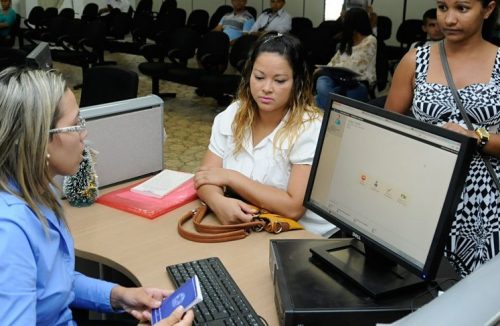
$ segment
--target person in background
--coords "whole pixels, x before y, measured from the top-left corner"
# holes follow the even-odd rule
[[[323,219],[305,210],[303,201],[321,124],[322,114],[314,105],[308,68],[305,59],[305,52],[299,40],[292,35],[271,32],[262,35],[255,43],[242,74],[242,78],[236,100],[224,111],[217,115],[214,121],[209,147],[199,169],[195,174],[194,181],[199,198],[205,202],[223,224],[229,224],[250,221],[256,210],[251,204],[275,213],[298,220],[309,231],[329,236],[334,227]],[[241,199],[225,196],[231,192]]]
[[[423,24],[422,25],[422,30],[427,34],[426,40],[414,42],[409,48],[415,48],[421,46],[429,45],[435,42],[442,40],[444,36],[439,26],[437,21],[436,8],[431,8],[424,13],[422,20]]]
[[[289,13],[284,9],[285,4],[285,0],[270,0],[270,8],[262,12],[258,17],[256,21],[253,25],[249,32],[254,34],[259,35],[266,32],[273,31],[284,33],[291,31],[291,17]]]
[[[0,21],[0,46],[9,44],[12,41],[10,40],[11,34],[11,27],[15,24],[16,18],[16,13],[11,6],[11,0],[1,0]]]
[[[376,63],[377,41],[372,32],[368,15],[366,11],[360,8],[352,8],[347,11],[343,18],[343,29],[339,49],[328,64],[328,66],[346,68],[360,75],[348,85],[342,84],[332,75],[328,74],[328,69],[319,69],[314,72],[319,76],[316,81],[316,102],[318,106],[323,109],[327,109],[330,102],[330,92],[338,93],[357,100],[368,102],[369,96],[368,86],[376,82]],[[359,81],[367,81],[367,85]]]
[[[126,13],[130,11],[131,5],[129,1],[130,0],[106,0],[106,7],[99,10],[100,15],[111,12],[112,10],[116,9],[124,13]]]
[[[404,114],[411,111],[417,119],[477,139],[478,151],[473,157],[453,222],[447,243],[446,255],[453,264],[460,275],[465,276],[496,255],[500,249],[500,191],[495,184],[493,176],[500,176],[500,137],[499,133],[500,115],[500,49],[486,40],[496,23],[497,11],[497,0],[437,0],[437,22],[444,35],[444,45],[452,76],[467,115],[476,129],[469,131],[452,95],[441,63],[438,43],[409,50],[397,67],[388,96],[385,107],[389,110]],[[490,161],[493,168],[493,175],[488,170],[481,156],[486,156]]]
[[[214,29],[216,31],[222,31],[228,35],[231,44],[233,44],[235,40],[243,35],[243,33],[248,33],[255,21],[254,18],[245,8],[247,1],[245,0],[231,0],[234,11],[222,17],[221,21],[219,23]]]
[[[139,320],[146,321],[151,318],[150,310],[159,306],[161,302],[171,292],[155,288],[127,288],[108,282],[88,277],[75,271],[75,256],[73,242],[53,180],[54,175],[71,175],[77,172],[82,156],[86,134],[85,122],[80,116],[75,97],[60,74],[53,71],[7,68],[0,72],[0,258],[0,313],[2,325],[74,325],[71,307],[105,312],[126,311]],[[159,325],[189,325],[193,319],[193,312],[189,310],[183,318],[183,311],[180,309]]]

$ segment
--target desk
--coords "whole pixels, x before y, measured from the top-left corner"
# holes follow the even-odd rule
[[[168,265],[214,256],[219,257],[258,314],[267,320],[270,325],[278,325],[277,313],[274,301],[274,291],[269,266],[269,239],[305,239],[312,238],[320,239],[321,237],[306,231],[292,231],[276,235],[272,235],[265,232],[252,234],[244,239],[230,242],[210,244],[191,242],[179,236],[177,230],[178,219],[187,211],[198,206],[199,202],[195,201],[153,220],[123,212],[98,203],[86,208],[73,208],[65,201],[64,206],[69,227],[74,239],[76,256],[105,264],[123,273],[138,285],[159,287],[170,289],[174,288],[164,268]],[[124,184],[101,192],[105,193],[128,184]]]

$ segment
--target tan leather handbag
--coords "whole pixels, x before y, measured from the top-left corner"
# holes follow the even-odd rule
[[[224,225],[217,225],[201,224],[208,210],[207,205],[203,203],[199,207],[187,213],[181,217],[178,223],[178,231],[181,236],[186,239],[197,242],[212,243],[230,241],[241,239],[247,237],[252,231],[257,232],[264,231],[277,234],[285,231],[303,229],[299,223],[293,219],[270,213],[262,209],[255,215],[252,221],[244,223]],[[191,219],[195,229],[198,232],[192,232],[185,229],[183,225]]]

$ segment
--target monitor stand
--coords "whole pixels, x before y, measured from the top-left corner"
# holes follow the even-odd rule
[[[339,239],[339,241],[322,246],[314,247],[310,249],[314,257],[323,262],[323,268],[332,269],[341,274],[352,281],[369,295],[374,298],[378,298],[399,291],[420,285],[425,285],[426,282],[401,266],[393,263],[377,252],[365,250],[364,245],[361,241],[354,239]]]

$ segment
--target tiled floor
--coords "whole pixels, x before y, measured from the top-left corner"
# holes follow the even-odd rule
[[[166,168],[179,171],[194,172],[200,163],[208,145],[213,118],[222,108],[218,107],[216,101],[211,98],[203,98],[196,95],[193,87],[162,81],[160,81],[160,92],[173,92],[177,94],[176,98],[165,98],[165,129],[167,133],[167,139],[164,149]],[[143,57],[118,53],[106,54],[106,60],[116,61],[119,66],[132,70],[137,71],[139,75],[139,89],[138,96],[151,95],[151,80],[136,69],[139,63],[145,61]],[[81,68],[55,62],[54,67],[62,72],[71,86],[81,83]],[[80,95],[80,90],[73,90],[78,100]]]

